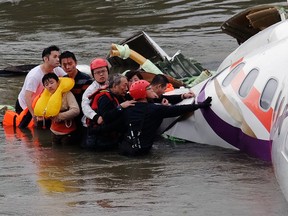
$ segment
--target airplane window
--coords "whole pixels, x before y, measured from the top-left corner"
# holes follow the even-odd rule
[[[227,87],[231,82],[236,75],[241,71],[245,64],[243,62],[238,65],[231,71],[230,72],[223,81],[222,84],[225,87]]]
[[[260,105],[263,109],[267,110],[270,107],[271,103],[276,91],[278,83],[275,79],[271,78],[272,79],[269,79],[265,86],[260,99]]]
[[[254,69],[249,72],[249,73],[245,78],[240,87],[239,91],[239,95],[243,97],[246,97],[249,93],[259,73],[260,72],[256,69]]]

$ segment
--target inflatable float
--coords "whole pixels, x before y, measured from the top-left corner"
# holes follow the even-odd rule
[[[40,96],[35,98],[33,102],[34,111],[34,115],[37,116],[47,118],[55,116],[60,112],[60,110],[62,102],[62,94],[69,91],[73,88],[74,84],[75,83],[73,79],[66,77],[60,77],[59,80],[59,85],[57,89],[54,94],[51,95],[48,90],[44,89],[44,90]],[[16,113],[10,106],[6,108],[5,113],[3,117],[2,125],[5,126],[12,126],[17,127],[20,123],[21,121],[28,111],[28,108],[24,109],[20,114]],[[33,127],[34,125],[32,119],[28,126],[29,127]],[[2,107],[3,111],[6,107]]]
[[[34,115],[36,116],[48,118],[50,117],[57,116],[60,111],[60,110],[62,103],[62,97],[63,93],[70,91],[73,87],[75,83],[74,79],[66,77],[60,77],[59,80],[59,85],[56,91],[52,94],[46,89],[44,89],[44,90],[39,98],[36,103],[34,109]]]

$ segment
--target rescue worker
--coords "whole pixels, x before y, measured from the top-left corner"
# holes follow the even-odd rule
[[[128,90],[128,80],[124,75],[116,74],[109,77],[109,84],[107,89],[102,89],[94,93],[92,100],[91,107],[96,113],[97,111],[97,116],[101,116],[104,122],[98,123],[96,119],[91,121],[88,127],[88,132],[85,143],[84,147],[88,149],[97,150],[108,150],[117,148],[119,141],[122,137],[123,129],[123,110],[130,106],[134,106],[135,101],[131,100],[129,101],[125,101],[125,96]]]
[[[78,70],[77,67],[77,60],[74,53],[69,51],[66,51],[62,52],[59,58],[59,59],[61,66],[67,74],[63,77],[69,77],[75,80],[75,84],[71,91],[75,97],[80,108],[81,106],[82,96],[86,89],[90,86],[93,81],[91,77],[87,74]]]
[[[96,58],[91,61],[90,66],[91,74],[94,79],[94,80],[91,85],[87,88],[83,94],[81,103],[81,107],[83,114],[83,116],[81,120],[83,125],[82,130],[82,137],[81,144],[84,148],[87,137],[87,127],[92,120],[97,122],[97,120],[100,125],[103,121],[101,117],[91,108],[91,97],[89,97],[100,88],[105,88],[107,87],[107,83],[109,71],[108,63],[105,59],[101,58]]]
[[[109,71],[108,63],[106,59],[100,58],[96,58],[91,61],[90,66],[92,76],[94,80],[91,85],[87,88],[83,94],[82,98],[81,107],[84,115],[82,119],[82,123],[84,127],[87,127],[87,119],[98,121],[99,125],[100,123],[101,125],[102,119],[91,107],[91,100],[90,96],[96,91],[100,88],[105,88],[107,87],[107,83]]]
[[[82,72],[77,69],[77,60],[74,53],[69,51],[65,51],[63,52],[62,52],[59,58],[61,66],[67,74],[67,75],[64,76],[74,79],[75,83],[71,91],[75,97],[79,107],[80,107],[80,111],[79,115],[75,118],[77,129],[76,133],[77,135],[75,136],[77,140],[75,140],[75,143],[79,143],[79,146],[82,140],[82,135],[83,127],[81,119],[83,116],[83,112],[81,106],[82,98],[83,94],[88,87],[90,86],[93,81],[91,77],[87,74]]]
[[[19,94],[17,99],[15,108],[17,113],[19,114],[28,107],[29,112],[24,116],[19,125],[20,128],[26,128],[32,118],[36,126],[37,123],[36,116],[34,115],[33,106],[32,108],[33,101],[43,90],[44,88],[42,84],[42,77],[46,74],[50,73],[54,73],[58,76],[62,76],[66,75],[65,71],[58,65],[60,65],[59,61],[60,51],[59,47],[53,45],[44,49],[42,53],[42,57],[43,63],[35,67],[29,71],[26,77],[22,88]]]
[[[185,99],[194,97],[196,95],[192,92],[189,92],[181,94],[175,95],[164,95],[165,91],[166,93],[167,86],[169,83],[169,82],[166,76],[162,74],[158,74],[156,75],[155,75],[151,82],[151,86],[153,90],[158,96],[158,98],[153,100],[154,103],[160,103],[164,105],[175,104],[176,104],[180,102]]]
[[[195,104],[171,106],[161,105],[163,104],[148,103],[148,99],[154,99],[158,97],[151,87],[150,83],[145,80],[139,80],[132,84],[129,90],[131,96],[137,101],[134,106],[128,107],[125,111],[125,124],[126,132],[124,138],[119,147],[120,153],[126,155],[130,156],[139,155],[143,155],[149,153],[152,147],[155,138],[157,133],[157,130],[161,124],[164,118],[174,117],[194,111],[200,108],[210,108],[212,99],[209,97],[201,103]]]

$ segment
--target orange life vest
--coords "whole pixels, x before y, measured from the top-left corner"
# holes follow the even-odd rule
[[[74,120],[64,120],[66,121],[56,122],[53,121],[51,125],[51,130],[58,132],[60,132],[64,134],[68,134],[76,130],[76,124]]]
[[[22,120],[25,115],[29,112],[28,108],[26,108],[19,114],[12,110],[7,110],[4,115],[3,120],[3,126],[18,126]],[[33,127],[34,125],[34,124],[33,120],[31,120],[27,127]]]
[[[88,97],[91,101],[90,105],[93,110],[97,113],[98,107],[98,102],[100,97],[104,95],[105,95],[112,101],[119,105],[119,101],[114,97],[112,97],[108,89],[106,88],[102,88],[98,89],[92,94]],[[89,127],[91,125],[93,121],[91,119],[87,118],[86,122]]]
[[[173,83],[168,83],[166,87],[165,93],[166,92],[168,92],[174,90],[174,88],[172,84]]]
[[[7,110],[4,115],[2,124],[4,125],[2,126],[15,126],[17,127],[20,123],[25,115],[29,112],[28,108],[26,108],[19,114],[12,110]],[[41,94],[37,96],[36,97],[33,101],[32,106],[34,110],[35,105]],[[34,125],[33,119],[31,119],[31,120],[27,127],[33,127]]]

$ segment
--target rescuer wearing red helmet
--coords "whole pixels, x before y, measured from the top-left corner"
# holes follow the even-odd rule
[[[138,100],[138,101],[142,99],[145,100],[148,98],[153,99],[151,98],[155,98],[159,97],[157,95],[152,89],[149,82],[145,80],[140,80],[131,84],[129,92],[131,96],[134,100]]]
[[[94,79],[100,84],[105,84],[106,80],[107,82],[109,71],[108,64],[107,60],[106,60],[102,58],[96,58],[92,60],[90,64],[91,74]]]
[[[179,116],[187,113],[192,112],[200,108],[210,108],[212,99],[213,98],[209,97],[202,102],[198,102],[198,104],[179,105],[175,105],[168,106],[160,104],[148,103],[148,99],[157,97],[156,93],[153,90],[148,82],[144,80],[139,80],[132,84],[129,90],[131,96],[137,101],[134,106],[126,108],[124,113],[125,123],[126,132],[122,142],[119,146],[120,153],[126,155],[130,156],[141,155],[149,153],[152,147],[155,138],[157,134],[157,131],[162,122],[164,118],[173,117]]]
[[[105,88],[107,87],[107,83],[109,71],[108,63],[106,59],[102,58],[96,58],[92,60],[90,64],[91,74],[94,79],[94,80],[91,85],[87,88],[83,94],[82,99],[81,105],[84,116],[82,118],[82,123],[84,127],[84,129],[83,133],[86,134],[87,123],[87,119],[89,119],[95,121],[100,124],[104,121],[103,120],[102,117],[97,115],[97,114],[91,107],[91,100],[90,96],[100,88]]]
[[[82,101],[81,106],[84,114],[84,118],[82,118],[82,121],[83,125],[87,127],[86,122],[86,118],[92,119],[96,116],[96,112],[91,108],[89,96],[91,95],[100,88],[105,88],[107,83],[109,71],[108,64],[107,60],[102,58],[96,58],[92,60],[90,64],[91,74],[94,79],[93,83],[87,88],[82,97]]]

